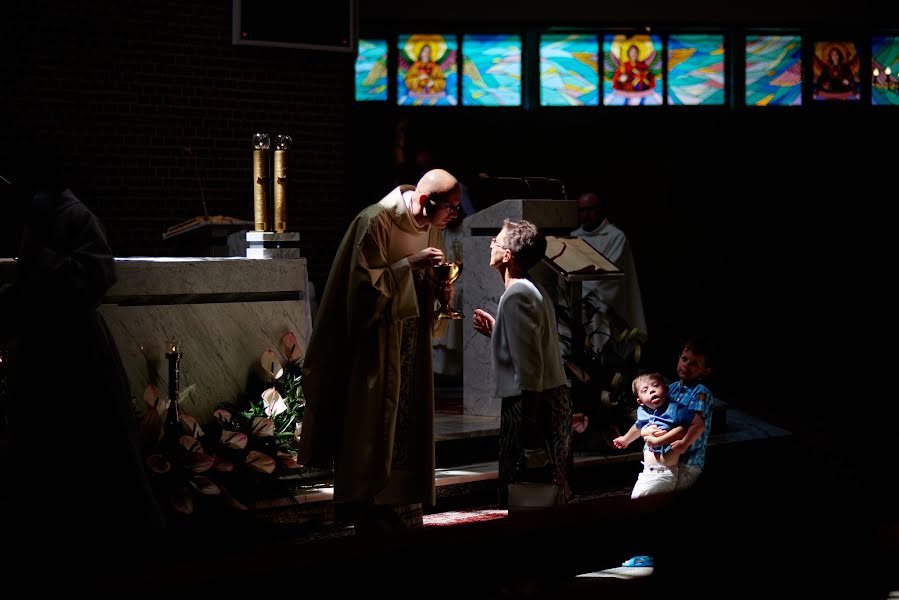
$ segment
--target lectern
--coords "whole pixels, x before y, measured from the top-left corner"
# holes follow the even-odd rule
[[[549,239],[546,256],[543,257],[543,263],[557,275],[558,287],[568,290],[566,297],[571,317],[569,324],[572,354],[579,354],[585,346],[586,328],[584,321],[582,282],[619,278],[625,273],[615,264],[587,242],[570,237],[566,238]],[[577,257],[574,261],[568,260],[571,253],[575,253]],[[590,268],[577,268],[587,263]]]

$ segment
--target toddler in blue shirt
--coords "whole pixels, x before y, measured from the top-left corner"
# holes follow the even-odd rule
[[[631,494],[632,498],[673,491],[677,482],[680,453],[670,451],[672,442],[683,438],[694,419],[700,418],[689,406],[669,401],[668,388],[661,374],[657,373],[639,374],[632,383],[632,390],[639,404],[636,422],[627,433],[614,439],[613,443],[616,448],[623,449],[642,435],[644,439],[643,460],[644,469],[639,475]]]

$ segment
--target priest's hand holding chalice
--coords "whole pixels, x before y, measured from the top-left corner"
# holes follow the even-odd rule
[[[463,319],[464,316],[462,312],[453,308],[452,303],[454,292],[452,285],[459,277],[461,274],[462,267],[461,263],[451,262],[441,262],[432,266],[429,271],[430,277],[437,287],[436,294],[440,307],[435,313],[436,319],[449,319],[454,320]]]

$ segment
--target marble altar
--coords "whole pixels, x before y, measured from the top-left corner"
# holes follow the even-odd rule
[[[307,300],[308,279],[305,258],[263,260],[240,257],[222,258],[167,258],[116,258],[118,281],[108,292],[99,310],[113,334],[127,372],[139,413],[143,411],[143,389],[151,382],[164,392],[168,386],[165,354],[168,343],[174,336],[183,355],[180,364],[181,389],[195,386],[182,400],[183,408],[202,423],[209,420],[216,403],[235,400],[246,389],[248,378],[257,366],[262,353],[269,347],[279,354],[279,341],[285,332],[293,331],[305,351],[311,332],[311,314]]]

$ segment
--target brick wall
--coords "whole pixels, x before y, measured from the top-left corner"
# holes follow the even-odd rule
[[[118,256],[178,254],[171,241],[163,242],[160,235],[169,226],[202,213],[203,194],[210,213],[252,219],[251,137],[256,131],[289,133],[295,142],[290,157],[289,228],[300,231],[313,280],[323,282],[347,218],[342,207],[345,194],[345,113],[352,96],[352,56],[346,53],[231,45],[231,3],[218,0],[99,0],[86,3],[37,0],[11,9],[12,14],[4,17],[2,115],[3,155],[28,147],[53,150],[73,177],[73,189],[104,221]]]

